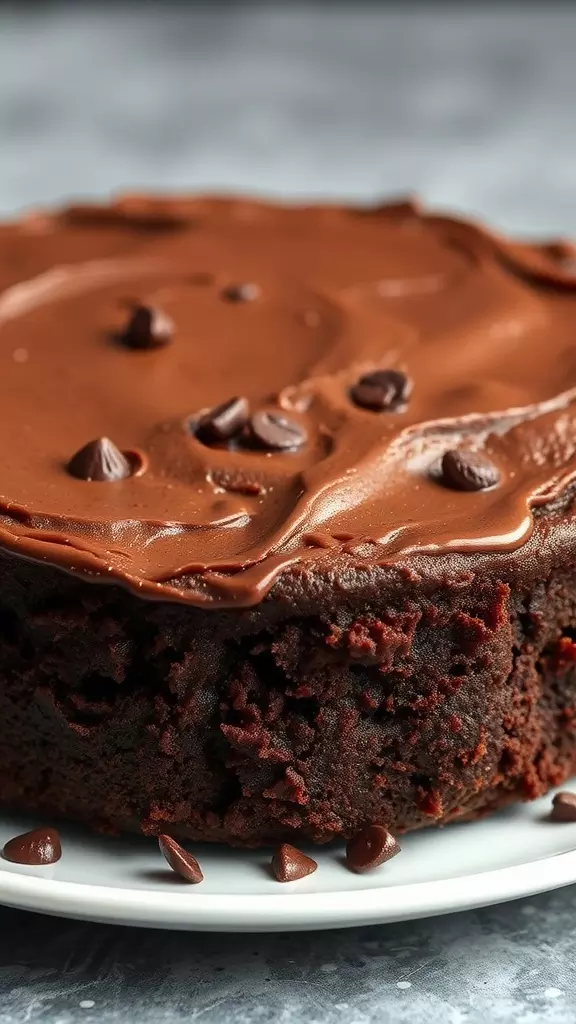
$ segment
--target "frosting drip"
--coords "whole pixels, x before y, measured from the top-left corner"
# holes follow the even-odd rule
[[[576,268],[567,244],[523,245],[503,240],[470,223],[421,213],[411,202],[368,209],[277,207],[245,200],[161,200],[127,197],[108,207],[78,207],[0,227],[0,346],[3,429],[0,433],[0,546],[93,578],[118,580],[142,595],[206,605],[252,605],[262,599],[280,572],[295,563],[332,558],[335,550],[381,565],[416,552],[507,550],[521,546],[531,534],[534,509],[557,496],[576,475]],[[196,425],[209,411],[234,396],[246,397],[251,412],[286,416],[303,439],[299,447],[276,450],[231,439],[209,443]],[[99,437],[109,437],[135,470],[125,479],[86,481],[66,469],[74,453]],[[482,452],[498,470],[498,485],[470,493],[447,487],[438,468],[447,449]],[[352,398],[358,379],[377,370],[401,371],[410,383],[406,401],[386,409],[365,408]],[[122,343],[122,335],[134,307],[160,307],[174,331],[166,344],[134,347]]]

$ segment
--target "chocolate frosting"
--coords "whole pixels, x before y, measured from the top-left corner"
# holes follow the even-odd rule
[[[291,208],[235,199],[160,199],[131,196],[107,206],[75,206],[51,215],[37,214],[0,228],[0,339],[3,428],[0,434],[0,547],[95,579],[120,582],[143,596],[216,606],[254,605],[265,596],[279,574],[307,562],[321,567],[340,553],[379,564],[398,562],[413,554],[519,549],[531,535],[535,510],[557,497],[576,475],[576,262],[569,244],[526,245],[506,241],[469,222],[422,213],[412,201],[367,209],[328,207]],[[247,399],[251,416],[265,412],[286,418],[300,446],[268,449],[245,436],[209,442],[198,427],[213,408],[236,396]],[[98,438],[110,438],[132,470],[121,479],[81,479],[67,471],[73,455]],[[495,466],[498,483],[472,492],[447,486],[440,469],[446,450],[480,453]],[[377,370],[401,371],[409,383],[406,401],[383,408],[362,407],[352,398],[358,381]],[[159,310],[170,327],[156,344],[126,345],[126,332],[135,309]]]

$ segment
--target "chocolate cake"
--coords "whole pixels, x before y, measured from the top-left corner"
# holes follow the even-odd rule
[[[0,801],[6,806],[87,822],[90,826],[248,845],[348,837],[375,821],[395,833],[478,814],[541,794],[571,774],[576,760],[576,265],[567,243],[515,244],[465,221],[423,213],[412,201],[369,208],[283,207],[231,199],[131,197],[28,217],[0,228],[0,465]]]

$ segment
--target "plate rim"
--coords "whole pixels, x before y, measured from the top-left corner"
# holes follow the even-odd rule
[[[441,915],[491,905],[558,888],[576,881],[576,849],[521,863],[460,876],[395,885],[317,893],[302,892],[241,894],[203,894],[190,887],[174,892],[95,885],[39,877],[4,868],[0,869],[0,904],[50,915],[103,923],[192,931],[250,932],[313,930],[389,923]]]

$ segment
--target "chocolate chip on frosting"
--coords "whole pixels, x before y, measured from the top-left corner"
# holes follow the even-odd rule
[[[495,486],[499,481],[500,475],[497,469],[490,460],[480,453],[453,449],[445,452],[442,459],[441,468],[443,482],[449,487],[457,490],[470,492],[484,490]]]
[[[404,406],[409,397],[411,390],[411,381],[403,371],[389,369],[374,371],[364,375],[354,384],[350,391],[350,395],[355,404],[361,407],[375,411],[397,411]]]
[[[353,872],[360,873],[373,869],[391,859],[400,852],[400,847],[397,841],[383,825],[371,824],[362,829],[359,833],[349,840],[346,849],[346,864]]]
[[[242,396],[235,396],[213,408],[200,419],[196,427],[197,436],[206,443],[227,441],[239,434],[247,424],[249,413],[249,404],[246,398]]]
[[[171,341],[174,331],[173,321],[163,312],[157,308],[151,306],[139,305],[134,308],[120,340],[127,346],[136,349],[153,349],[167,344]]]
[[[229,302],[240,303],[255,301],[260,295],[260,288],[256,283],[239,283],[231,284],[222,290],[221,294],[223,299]]]
[[[68,472],[74,477],[87,481],[111,482],[121,480],[130,476],[132,471],[130,463],[126,457],[113,442],[105,437],[91,441],[73,455],[67,465]]]
[[[207,479],[219,490],[251,496],[257,496],[265,493],[266,489],[265,485],[248,471],[231,467],[226,470],[217,470],[207,475]]]
[[[197,884],[203,881],[203,874],[199,864],[195,857],[183,848],[178,842],[168,835],[159,835],[158,840],[160,849],[166,860],[174,872],[178,874],[182,879],[192,884]]]
[[[271,865],[275,878],[280,882],[296,881],[315,872],[318,866],[315,860],[307,856],[292,845],[284,843],[277,847],[272,858]]]
[[[302,425],[280,413],[273,411],[259,411],[250,418],[250,427],[252,438],[258,446],[268,450],[281,450],[285,451],[297,449],[303,446],[307,440],[307,432]]]
[[[57,862],[61,857],[62,852],[59,834],[54,828],[38,828],[15,837],[6,843],[3,849],[3,857],[10,862],[28,865],[45,865]]]

